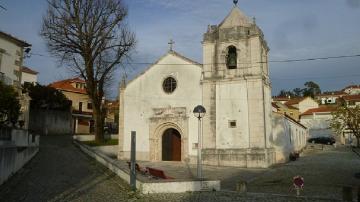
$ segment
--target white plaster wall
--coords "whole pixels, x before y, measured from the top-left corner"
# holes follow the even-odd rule
[[[309,109],[316,108],[320,107],[319,106],[319,105],[316,101],[311,98],[307,98],[303,100],[304,101],[299,102],[299,106],[298,106],[300,114],[301,113],[303,113]]]
[[[292,120],[282,115],[277,113],[272,113],[272,134],[270,137],[270,144],[275,148],[276,154],[276,162],[279,163],[287,161],[290,153],[295,151],[296,152],[300,151],[306,146],[306,142],[308,137],[308,130],[304,128],[300,125]]]
[[[5,53],[2,53],[2,57],[1,61],[0,72],[4,73],[5,75],[11,79],[11,84],[12,84],[14,80],[20,81],[20,77],[19,79],[14,73],[14,70],[19,71],[20,74],[20,66],[15,65],[15,61],[17,60],[21,62],[22,60],[21,56],[16,54],[16,52],[22,53],[22,48],[2,38],[0,38],[0,48],[5,50]]]
[[[168,54],[144,73],[128,84],[124,92],[124,132],[123,151],[130,151],[131,131],[137,131],[137,152],[149,152],[149,118],[153,116],[153,108],[176,107],[186,107],[187,115],[189,123],[188,127],[189,147],[189,155],[196,155],[196,150],[192,150],[192,145],[197,142],[198,123],[192,112],[195,106],[202,104],[202,91],[200,83],[201,75],[201,67],[190,63],[172,54]],[[177,89],[171,94],[166,94],[162,89],[163,80],[169,76],[173,76],[177,81]],[[161,65],[163,64],[176,64],[174,65]],[[187,65],[180,65],[182,64],[189,64]]]
[[[220,149],[241,148],[248,148],[249,142],[249,134],[248,111],[247,90],[247,86],[245,81],[238,81],[235,83],[221,83],[217,85],[216,92],[217,105],[216,106],[217,115],[216,120],[216,124],[217,126],[216,131],[217,136],[216,147]],[[230,119],[236,121],[236,128],[229,128],[229,123]]]
[[[32,83],[36,83],[37,81],[37,75],[31,74],[24,72],[22,72],[21,84],[24,84],[26,82]]]
[[[330,121],[332,117],[331,113],[315,113],[312,115],[307,115],[301,116],[300,121],[300,122],[308,128],[309,128],[309,136],[311,137],[330,136],[335,136],[336,134],[331,130],[330,125]]]

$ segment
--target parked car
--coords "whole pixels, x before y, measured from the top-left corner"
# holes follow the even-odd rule
[[[310,143],[321,144],[326,144],[330,145],[331,143],[331,145],[335,143],[336,142],[335,138],[331,137],[316,137],[308,139],[309,144]]]

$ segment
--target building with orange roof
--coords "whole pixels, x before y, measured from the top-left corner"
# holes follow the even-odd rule
[[[72,111],[74,130],[74,134],[81,134],[83,133],[88,134],[93,132],[94,130],[93,112],[91,99],[90,99],[86,90],[86,85],[85,81],[79,78],[74,78],[53,82],[49,86],[61,91],[68,99],[72,101]]]
[[[345,101],[348,106],[353,106],[360,105],[360,94],[358,95],[351,95],[343,96],[343,100]]]
[[[351,85],[346,87],[342,90],[342,91],[350,95],[359,95],[360,93],[360,85]]]
[[[336,104],[339,98],[343,97],[344,96],[348,94],[343,91],[332,91],[334,92],[329,92],[316,95],[315,94],[315,99],[319,101],[322,105],[329,104]]]
[[[285,105],[289,107],[293,107],[297,109],[299,109],[298,110],[300,114],[303,113],[309,109],[314,108],[320,107],[319,106],[318,102],[316,102],[313,98],[309,97],[301,97],[299,98],[294,98],[286,102],[285,101]]]

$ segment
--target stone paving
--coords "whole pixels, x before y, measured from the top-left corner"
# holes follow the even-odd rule
[[[40,151],[24,168],[3,185],[0,188],[0,201],[93,201],[125,201],[132,198],[131,193],[129,196],[129,186],[122,180],[106,168],[101,165],[94,160],[87,156],[72,144],[72,138],[69,136],[42,136],[40,140]]]
[[[222,179],[222,189],[234,190],[237,181],[247,181],[249,194],[244,195],[234,192],[206,192],[175,194],[140,195],[130,191],[129,186],[122,180],[100,164],[88,157],[72,144],[71,137],[66,136],[42,137],[41,141],[39,154],[17,174],[0,187],[0,201],[218,201],[267,201],[271,202],[290,201],[340,201],[341,197],[341,189],[342,185],[355,186],[360,184],[359,179],[354,178],[354,174],[360,171],[360,157],[346,148],[338,148],[334,150],[319,151],[315,150],[307,151],[301,156],[299,160],[267,169],[243,169],[226,167],[220,168],[209,166],[204,166],[204,176],[210,179]],[[140,165],[161,168],[169,175],[180,179],[193,178],[196,173],[196,166],[178,163],[162,162],[157,163],[145,162],[139,162]],[[302,175],[305,179],[305,188],[302,194],[306,197],[290,197],[285,195],[295,195],[290,193],[291,179],[294,175]],[[125,167],[125,161],[118,161]]]
[[[248,184],[248,191],[255,193],[266,193],[288,195],[295,195],[296,191],[292,188],[292,178],[297,175],[303,176],[305,182],[305,186],[300,195],[315,197],[321,197],[337,199],[342,199],[342,186],[348,186],[353,187],[354,198],[356,198],[355,194],[360,183],[360,179],[355,178],[354,174],[360,172],[360,157],[355,154],[350,148],[344,147],[335,148],[327,146],[324,150],[319,150],[320,146],[305,151],[297,161],[291,162],[284,164],[278,165],[268,169],[245,169],[226,167],[221,167],[203,166],[204,177],[210,179],[221,179],[221,190],[235,190],[237,182],[246,181]],[[191,165],[175,162],[138,162],[142,166],[148,166],[158,168],[164,170],[167,175],[180,179],[187,179],[196,177],[196,165]]]

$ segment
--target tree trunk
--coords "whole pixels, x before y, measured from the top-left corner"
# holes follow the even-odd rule
[[[103,115],[101,108],[101,103],[99,104],[95,104],[94,102],[94,108],[93,112],[95,121],[95,141],[100,143],[104,142],[104,133],[103,129],[104,127],[104,123],[102,113]]]

